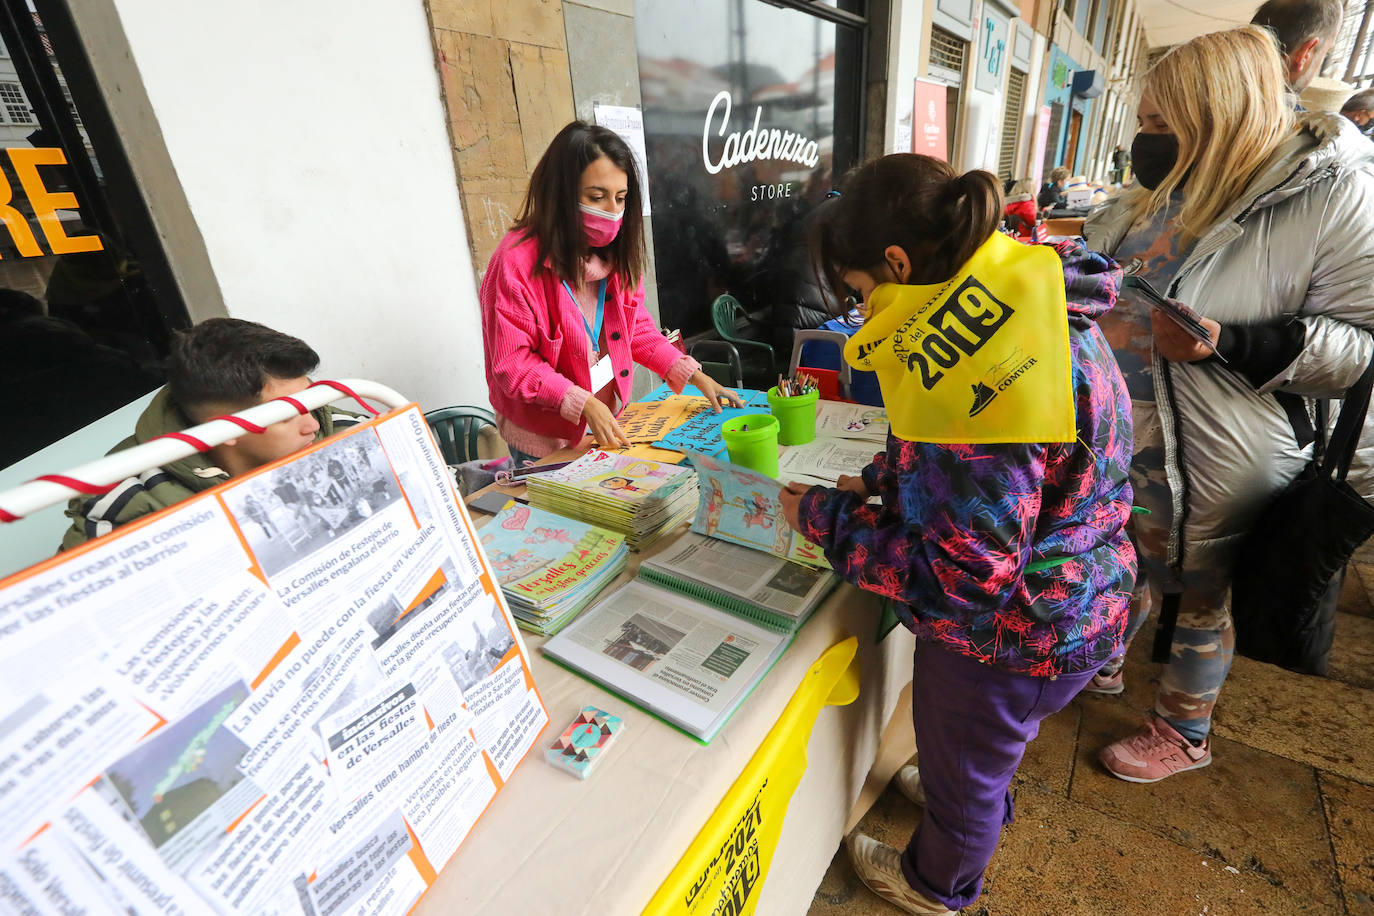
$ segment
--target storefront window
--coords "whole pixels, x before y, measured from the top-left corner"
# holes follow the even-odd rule
[[[718,294],[729,291],[776,332],[774,343],[790,354],[791,328],[813,326],[826,318],[804,247],[804,220],[843,174],[858,162],[863,108],[862,21],[844,14],[857,12],[859,4],[843,2],[813,13],[752,0],[637,0],[636,23],[661,321],[690,335],[710,328],[710,304]]]
[[[94,139],[87,120],[108,124],[105,112],[88,110],[100,102],[63,6],[50,3],[0,5],[0,219],[0,380],[11,406],[0,441],[0,467],[6,466],[158,387],[171,329],[187,325],[186,312],[170,283],[151,279],[168,276],[165,261],[111,129]]]

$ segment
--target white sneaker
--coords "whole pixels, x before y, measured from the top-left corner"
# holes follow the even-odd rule
[[[910,887],[901,869],[899,851],[866,835],[856,832],[847,837],[847,841],[851,862],[856,872],[867,887],[880,897],[914,916],[954,916],[954,912],[938,901],[930,899]]]
[[[921,781],[918,766],[909,764],[903,766],[895,776],[895,781],[900,792],[911,802],[923,808],[926,804],[926,797]]]

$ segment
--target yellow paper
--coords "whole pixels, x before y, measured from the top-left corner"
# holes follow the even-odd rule
[[[624,407],[616,419],[627,440],[633,444],[649,444],[657,441],[688,418],[702,399],[690,396],[674,395],[662,401],[650,402],[631,402]]]
[[[845,347],[845,358],[853,368],[876,372],[893,433],[909,441],[938,443],[1069,442],[1076,438],[1071,362],[1062,263],[1052,247],[1024,245],[996,232],[949,283],[925,286],[882,284],[869,296],[870,316]]]
[[[790,798],[806,769],[808,740],[820,709],[827,705],[846,705],[859,696],[859,667],[853,663],[858,641],[852,637],[828,649],[813,664],[764,741],[644,911],[649,916],[750,916],[755,910],[774,853]]]

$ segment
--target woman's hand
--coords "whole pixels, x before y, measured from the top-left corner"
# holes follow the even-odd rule
[[[866,484],[861,476],[842,475],[838,478],[837,489],[855,494],[865,501],[872,496]]]
[[[799,511],[801,499],[810,488],[810,485],[794,482],[788,482],[780,492],[779,499],[785,519],[793,530],[800,532]]]
[[[1199,321],[1209,334],[1212,344],[1212,349],[1193,338],[1164,313],[1153,307],[1149,312],[1156,349],[1163,358],[1172,362],[1192,362],[1204,359],[1211,355],[1219,339],[1221,326],[1213,320],[1199,316]]]
[[[601,401],[594,397],[588,397],[583,407],[582,414],[597,443],[604,448],[628,447],[632,445],[623,432],[611,410]]]
[[[721,403],[723,398],[731,407],[743,408],[743,402],[739,395],[731,389],[721,386],[712,378],[703,372],[699,370],[691,376],[690,382],[700,390],[710,403],[716,413],[721,413]]]

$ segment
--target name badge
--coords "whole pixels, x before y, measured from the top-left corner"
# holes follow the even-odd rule
[[[612,382],[614,375],[610,355],[605,355],[591,367],[591,385],[590,389],[593,394],[599,393],[604,388]]]

